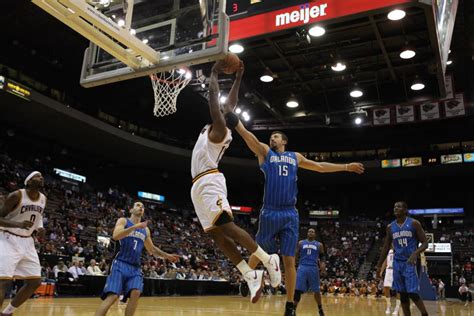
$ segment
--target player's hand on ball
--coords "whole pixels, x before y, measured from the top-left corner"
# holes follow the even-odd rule
[[[28,229],[32,227],[34,223],[30,221],[22,221],[24,222],[20,222],[16,223],[19,225],[16,227],[24,229]]]
[[[224,62],[223,60],[220,60],[216,61],[212,68],[212,72],[221,73],[224,67]]]
[[[363,164],[359,163],[351,163],[347,165],[347,171],[352,172],[359,174],[360,174],[364,173],[365,169]]]
[[[143,229],[147,227],[148,223],[148,221],[143,221],[145,222],[142,222],[136,225],[137,228],[139,229]]]
[[[243,62],[241,59],[239,68],[236,73],[236,77],[240,77],[240,78],[242,77],[245,70],[245,67]]]
[[[166,259],[174,263],[179,261],[179,256],[175,254],[166,254],[165,259]]]

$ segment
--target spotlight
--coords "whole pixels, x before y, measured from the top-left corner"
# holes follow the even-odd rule
[[[415,78],[415,79],[411,86],[411,89],[415,91],[419,91],[424,89],[425,88],[425,84],[418,78]]]
[[[245,121],[249,121],[250,119],[250,117],[247,111],[243,111],[245,112],[242,112],[242,116]]]
[[[148,44],[149,40],[148,42],[148,39],[144,39],[141,41],[145,44]]]
[[[219,98],[221,104],[224,104],[226,102],[227,98],[226,96],[221,96],[220,99]]]
[[[360,125],[362,122],[362,118],[358,117],[356,118],[355,118],[354,122],[356,125]]]
[[[134,29],[130,29],[130,34],[132,35],[136,35],[136,30]]]
[[[351,112],[350,111],[349,116],[354,119],[353,120],[356,125],[358,125],[362,124],[364,120],[367,116],[368,115],[366,111],[362,109],[359,108],[355,110],[357,111]]]
[[[206,87],[205,83],[201,83],[201,87],[204,89]]]
[[[238,44],[233,44],[229,46],[229,51],[236,54],[241,53],[244,51],[244,47],[242,45]]]
[[[236,114],[238,114],[242,113],[242,112],[241,108],[237,107],[235,110]]]
[[[359,98],[363,96],[363,91],[359,88],[357,84],[356,83],[350,92],[350,96],[353,98]]]
[[[320,26],[316,25],[316,26],[311,27],[308,32],[310,36],[317,37],[323,36],[326,32],[325,28],[324,28]]]
[[[117,22],[119,24],[117,25],[121,27],[125,26],[125,21],[122,19],[121,19]]]
[[[417,53],[413,50],[409,48],[406,48],[405,50],[400,53],[400,57],[403,59],[409,59],[413,58],[416,54]]]
[[[404,10],[396,9],[389,12],[387,16],[389,20],[395,21],[403,19],[406,15],[406,12]]]
[[[299,106],[299,104],[297,100],[293,95],[288,101],[287,100],[286,106],[290,108],[295,108]]]
[[[260,78],[261,81],[264,82],[269,83],[267,82],[272,82],[274,78],[273,79],[273,74],[268,67],[267,67]]]
[[[452,60],[448,60],[446,64],[449,65],[450,65],[454,62]]]
[[[338,72],[344,71],[347,68],[345,64],[341,62],[337,62],[337,63],[331,66],[332,70]]]

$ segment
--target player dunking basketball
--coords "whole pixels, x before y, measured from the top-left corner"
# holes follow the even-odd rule
[[[307,239],[299,242],[296,253],[297,258],[299,254],[299,265],[297,271],[295,298],[294,297],[295,305],[295,309],[299,302],[302,294],[308,291],[313,292],[316,303],[317,303],[320,316],[324,316],[320,290],[320,281],[319,270],[324,271],[325,265],[322,259],[325,251],[323,244],[316,240],[316,233],[314,229],[310,228],[307,233]]]
[[[120,249],[113,261],[103,292],[102,297],[103,301],[95,313],[96,316],[104,316],[120,295],[124,296],[123,301],[129,300],[125,312],[125,316],[133,316],[137,307],[140,295],[143,290],[143,276],[141,270],[141,256],[144,247],[150,255],[152,255],[176,262],[179,257],[167,253],[154,246],[151,237],[149,228],[147,226],[147,221],[141,222],[144,212],[144,205],[140,202],[135,202],[133,207],[130,211],[131,215],[130,218],[120,218],[116,223],[113,234],[113,239],[119,241],[120,245]]]
[[[261,142],[239,122],[236,129],[248,146],[257,156],[260,167],[265,176],[265,190],[262,209],[260,213],[259,226],[256,238],[257,243],[270,254],[278,252],[277,237],[280,241],[279,249],[284,261],[287,295],[287,299],[285,315],[295,315],[294,296],[296,280],[295,253],[298,239],[299,219],[295,206],[297,198],[297,171],[299,167],[305,169],[321,173],[346,171],[360,174],[364,172],[364,166],[359,163],[344,164],[320,163],[306,159],[302,154],[285,150],[289,138],[282,132],[276,130],[271,134],[270,146]],[[249,265],[254,269],[258,264],[258,258],[252,256],[249,261]]]
[[[396,218],[392,223],[387,226],[385,242],[378,264],[377,277],[381,277],[382,264],[388,253],[392,243],[394,251],[393,272],[393,289],[400,294],[401,305],[405,316],[410,316],[410,298],[414,302],[423,316],[428,315],[422,299],[419,297],[419,287],[420,287],[418,275],[416,269],[416,262],[418,257],[423,251],[427,249],[428,245],[425,233],[419,221],[408,217],[407,203],[400,201],[395,203],[394,212]],[[418,248],[418,242],[423,244]]]
[[[12,279],[24,279],[25,283],[11,302],[0,314],[2,316],[12,315],[14,311],[30,297],[41,283],[41,268],[38,256],[36,251],[32,234],[35,230],[39,233],[44,232],[43,223],[43,215],[46,204],[46,197],[40,191],[44,185],[44,180],[40,172],[34,171],[26,178],[24,182],[26,188],[15,191],[9,194],[4,203],[3,207],[0,211],[0,253],[2,257],[0,260],[0,307],[1,307],[5,296],[5,292],[8,285]]]
[[[209,106],[212,123],[205,126],[202,130],[193,150],[191,168],[193,183],[191,195],[196,213],[205,232],[209,233],[218,246],[239,270],[248,284],[250,291],[250,298],[252,303],[257,302],[262,292],[262,283],[263,271],[257,271],[250,268],[248,264],[242,257],[235,243],[238,243],[263,262],[269,273],[272,282],[281,283],[281,274],[278,255],[270,256],[258,246],[248,233],[233,222],[233,215],[227,197],[227,191],[225,177],[217,169],[221,158],[232,140],[231,131],[227,126],[228,124],[232,129],[239,120],[232,112],[237,102],[239,89],[244,69],[243,62],[241,64],[223,110],[224,114],[220,111],[219,96],[218,74],[225,66],[223,62],[219,61],[212,68],[209,85]]]

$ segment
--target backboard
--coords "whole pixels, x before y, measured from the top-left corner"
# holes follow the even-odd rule
[[[210,62],[224,57],[228,50],[229,20],[225,12],[227,0],[33,0],[34,3],[90,40],[90,46],[85,50],[80,82],[85,87],[91,87],[148,75],[181,67]]]

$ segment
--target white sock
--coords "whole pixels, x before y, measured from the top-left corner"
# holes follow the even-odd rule
[[[238,269],[244,277],[247,272],[252,270],[248,264],[245,260],[242,260],[237,266]]]
[[[10,303],[3,311],[2,313],[7,314],[12,314],[17,308],[12,306]]]
[[[397,299],[396,302],[396,308],[399,308],[401,303],[399,299]]]
[[[270,258],[270,255],[263,250],[259,245],[257,249],[253,254],[264,264],[264,265],[269,262]]]
[[[391,299],[389,297],[385,297],[386,302],[387,304],[387,308],[390,308],[391,306]]]

